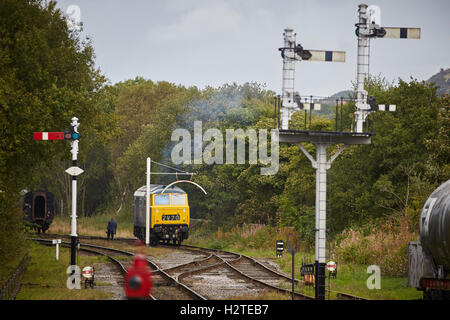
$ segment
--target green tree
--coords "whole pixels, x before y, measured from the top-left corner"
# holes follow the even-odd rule
[[[427,152],[427,141],[432,141],[439,133],[437,118],[440,103],[436,93],[436,88],[425,83],[420,83],[414,80],[408,83],[399,79],[399,86],[392,86],[372,85],[372,94],[377,99],[377,103],[388,103],[397,105],[397,112],[376,112],[374,118],[374,130],[376,134],[372,139],[372,145],[354,146],[345,150],[335,162],[329,173],[329,210],[330,224],[336,232],[353,223],[361,224],[371,219],[380,218],[393,213],[406,214],[411,204],[412,199],[426,199],[429,190],[440,182],[433,180],[428,180],[427,176],[431,160]]]
[[[15,249],[20,241],[21,216],[19,206],[19,191],[25,188],[38,167],[56,158],[63,160],[69,158],[67,143],[37,142],[32,140],[34,131],[60,131],[68,127],[71,118],[76,115],[79,119],[86,137],[95,130],[101,130],[102,125],[98,120],[98,110],[95,103],[95,96],[104,84],[104,78],[94,66],[93,49],[89,40],[81,39],[79,32],[68,28],[66,19],[61,11],[56,8],[56,3],[36,0],[5,0],[0,2],[0,183],[0,260],[7,262],[18,253]]]

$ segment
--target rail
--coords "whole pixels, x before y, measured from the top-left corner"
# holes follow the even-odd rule
[[[257,279],[253,279],[248,275],[240,271],[234,264],[243,259],[249,260],[254,265],[286,281],[293,281],[290,277],[268,267],[256,259],[245,255],[227,251],[208,248],[204,248],[191,245],[182,245],[175,248],[196,252],[203,252],[208,253],[206,258],[200,261],[194,261],[168,268],[163,270],[153,262],[146,260],[152,265],[154,274],[158,274],[167,279],[170,277],[174,281],[176,287],[182,287],[186,291],[194,291],[183,283],[183,279],[188,276],[193,274],[200,273],[209,269],[218,267],[219,265],[232,270],[237,273],[242,274],[242,277],[246,278],[251,281],[278,291],[283,293],[287,293],[291,294],[291,291],[277,287],[268,285]],[[334,294],[338,300],[370,300],[366,298],[336,291],[329,291]],[[194,267],[195,269],[183,273],[176,277],[171,277],[170,273],[188,266]],[[237,256],[235,261],[226,261],[219,257],[220,253],[224,253]],[[309,300],[314,298],[304,294],[295,292],[296,298]],[[95,236],[80,236],[80,238],[96,240],[105,240],[105,237]],[[216,259],[221,261],[215,265],[199,266],[209,260],[214,260]],[[195,299],[205,300],[206,298],[196,292],[193,294],[189,293]],[[117,240],[126,241],[136,241],[136,238],[117,238]],[[304,280],[294,279],[296,284],[302,284]],[[121,250],[107,248],[111,251],[124,252]],[[82,244],[85,246],[97,247],[95,245],[89,244]],[[164,247],[174,247],[170,245],[160,245]],[[63,237],[65,235],[53,235]],[[127,254],[133,254],[128,251]]]
[[[148,259],[146,259],[147,263],[149,264],[152,269],[153,276],[160,276],[173,284],[175,287],[184,292],[188,295],[193,299],[200,300],[206,300],[206,299],[190,288],[185,285],[181,283],[176,279],[172,277],[164,271],[156,264]],[[106,256],[115,263],[120,266],[122,273],[125,274],[126,270],[125,266],[117,259],[114,258],[110,255],[95,250],[95,249],[109,251],[115,253],[130,256],[136,255],[132,252],[117,249],[113,248],[90,244],[80,243],[80,250],[88,251]],[[42,243],[51,244],[51,240],[46,239],[32,238],[32,240]],[[62,242],[62,246],[68,246],[71,244],[67,242]],[[158,300],[155,296],[151,295],[149,298],[153,300]]]
[[[1,290],[0,293],[0,300],[15,300],[16,296],[20,291],[21,286],[21,282],[26,271],[31,257],[28,251],[22,259],[19,264],[12,276],[8,280]]]

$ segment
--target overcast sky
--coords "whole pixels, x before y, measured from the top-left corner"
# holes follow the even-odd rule
[[[203,88],[208,85],[215,87],[228,83],[258,82],[277,93],[281,92],[282,61],[278,48],[283,46],[283,31],[285,27],[293,28],[297,35],[297,42],[307,49],[317,49],[346,51],[346,63],[314,62],[297,62],[295,88],[303,95],[330,95],[342,90],[351,89],[356,75],[356,62],[357,42],[354,25],[357,21],[357,9],[362,0],[169,0],[161,1],[151,0],[64,0],[57,3],[64,13],[73,5],[79,6],[85,34],[91,37],[95,50],[97,67],[113,83],[141,76],[147,79]],[[381,25],[388,27],[421,27],[422,40],[377,39],[371,42],[371,74],[381,74],[390,80],[416,78],[424,81],[443,68],[449,68],[450,38],[450,0],[377,0],[366,4],[378,5],[381,9]]]

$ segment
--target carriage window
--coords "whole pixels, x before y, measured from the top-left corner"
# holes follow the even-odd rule
[[[172,194],[172,205],[185,205],[186,203],[186,195],[184,194]]]
[[[154,198],[154,204],[157,205],[169,205],[169,195],[155,195]]]

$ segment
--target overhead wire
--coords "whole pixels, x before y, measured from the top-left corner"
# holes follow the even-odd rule
[[[172,167],[168,165],[157,162],[153,160],[149,160],[154,163],[170,169],[183,173],[189,173],[186,171],[184,171],[180,169]]]

